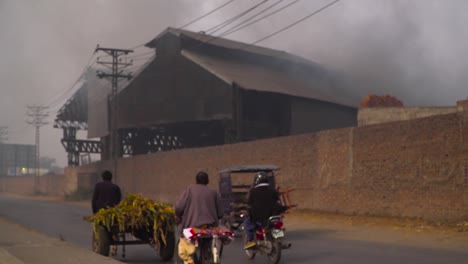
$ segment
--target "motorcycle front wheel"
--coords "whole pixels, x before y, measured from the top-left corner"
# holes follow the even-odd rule
[[[256,254],[255,250],[251,249],[248,249],[244,250],[249,260],[250,259],[254,259]],[[243,235],[243,241],[244,245],[246,245],[248,240],[248,238],[246,233],[244,230]]]

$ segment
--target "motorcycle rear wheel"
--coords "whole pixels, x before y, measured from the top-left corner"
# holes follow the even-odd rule
[[[270,242],[271,240],[272,245],[272,249],[270,253],[267,256],[271,264],[278,264],[281,258],[281,249],[282,251],[281,243],[280,241],[275,239],[271,237],[269,237]]]

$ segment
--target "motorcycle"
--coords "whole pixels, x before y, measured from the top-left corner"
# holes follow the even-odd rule
[[[197,248],[197,250],[194,256],[195,263],[200,264],[220,264],[223,248],[223,246],[229,244],[233,239],[234,234],[231,231],[221,227],[211,227],[207,228],[192,228],[184,229],[184,236],[195,244]]]
[[[291,247],[291,243],[285,243],[282,241],[284,237],[284,231],[283,224],[281,216],[271,216],[268,220],[266,225],[262,227],[257,227],[256,234],[256,246],[250,249],[245,249],[245,253],[249,259],[254,259],[257,253],[261,254],[266,255],[271,263],[275,264],[279,263],[281,257],[281,253],[283,249],[288,249]],[[245,245],[247,242],[247,235],[244,231],[243,239]]]
[[[245,217],[247,213],[247,206],[245,205],[236,205],[236,207],[233,207],[233,211],[228,215],[224,217],[223,223],[225,227],[235,234],[238,231],[242,233],[244,229],[244,225],[243,225]]]

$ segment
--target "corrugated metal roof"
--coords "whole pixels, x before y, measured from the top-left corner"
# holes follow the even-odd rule
[[[249,44],[232,40],[205,34],[203,33],[198,33],[180,29],[172,28],[170,27],[165,30],[159,34],[152,40],[146,44],[147,47],[156,48],[156,46],[161,37],[169,33],[174,35],[178,37],[183,37],[198,41],[206,45],[211,45],[234,50],[242,50],[248,52],[266,56],[273,57],[280,59],[287,60],[294,62],[318,66],[318,64],[314,62],[293,54],[283,51],[268,48]]]
[[[341,98],[337,91],[333,90],[333,86],[331,81],[325,77],[319,75],[315,72],[313,67],[302,69],[300,72],[296,71],[284,71],[276,69],[268,68],[262,65],[254,64],[240,60],[230,60],[197,52],[186,50],[182,50],[182,55],[188,59],[199,65],[219,78],[230,84],[236,84],[245,89],[266,92],[270,92],[283,94],[335,103],[350,106],[355,105],[346,98]]]

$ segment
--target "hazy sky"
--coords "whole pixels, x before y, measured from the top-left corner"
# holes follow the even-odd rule
[[[357,100],[370,93],[395,95],[409,106],[449,106],[468,96],[467,79],[468,61],[465,57],[468,51],[468,15],[468,0],[343,0],[328,9],[289,30],[257,44],[287,51],[321,63],[353,77],[355,84],[352,93]],[[51,128],[58,108],[73,94],[68,91],[87,63],[96,45],[119,48],[129,48],[149,41],[168,26],[177,27],[228,1],[226,0],[0,0],[0,35],[2,47],[0,51],[0,90],[0,126],[9,126],[8,143],[34,144],[34,129],[26,124],[26,104],[48,105],[54,101],[50,113],[49,124],[41,129],[41,154],[57,159],[60,165],[66,165],[66,155],[60,143],[63,130]],[[229,38],[251,43],[311,13],[332,1],[314,0],[301,0],[282,12],[233,34]],[[237,0],[224,8],[187,28],[194,31],[207,30],[263,0]],[[137,55],[146,52],[145,47],[134,50]],[[268,0],[259,10],[279,0]],[[283,0],[278,7],[294,1]]]

